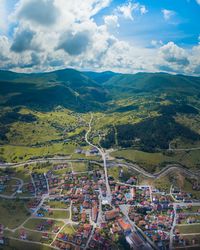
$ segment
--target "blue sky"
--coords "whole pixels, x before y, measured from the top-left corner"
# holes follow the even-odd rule
[[[147,8],[148,12],[141,17],[140,15],[136,14],[133,22],[130,20],[120,20],[120,27],[118,30],[118,37],[131,41],[137,40],[148,47],[151,40],[161,40],[166,43],[172,40],[179,45],[188,47],[196,44],[197,43],[200,31],[200,5],[194,0],[142,0],[138,2]],[[115,9],[120,5],[124,4],[125,1],[117,0],[111,2],[111,6],[103,10],[95,16],[95,20],[99,23],[103,23],[102,16],[107,15]],[[170,19],[166,21],[163,16],[162,10],[164,9],[173,11],[174,15]]]
[[[0,0],[0,68],[24,72],[41,71],[47,71],[60,68],[71,67],[83,70],[93,70],[98,71],[109,70],[133,73],[140,71],[156,72],[165,69],[166,72],[199,75],[200,71],[200,0],[83,0]]]

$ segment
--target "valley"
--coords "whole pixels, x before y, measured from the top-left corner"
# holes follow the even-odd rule
[[[199,111],[200,105],[198,88],[200,79],[187,76],[177,76],[160,73],[153,74],[141,73],[134,75],[117,74],[110,72],[98,73],[77,71],[69,69],[42,74],[19,74],[8,72],[0,72],[1,105],[0,122],[1,133],[0,138],[0,209],[7,215],[0,217],[1,230],[5,238],[4,245],[26,250],[27,245],[35,249],[43,247],[50,249],[84,249],[102,248],[102,244],[114,249],[128,249],[132,247],[139,249],[179,249],[185,246],[200,247],[199,231],[200,182],[200,134],[199,125],[200,115]]]

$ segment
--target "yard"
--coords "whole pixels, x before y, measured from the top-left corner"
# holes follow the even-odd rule
[[[191,225],[178,225],[177,228],[180,232],[180,234],[197,234],[195,233],[199,234],[200,232],[200,224],[195,224]]]
[[[46,219],[32,219],[28,220],[25,224],[24,227],[28,229],[36,230],[38,225],[43,224],[49,220]],[[49,225],[47,228],[46,226],[44,231],[48,231],[51,232],[54,227],[61,227],[63,226],[63,222],[57,221],[53,221],[52,225]]]

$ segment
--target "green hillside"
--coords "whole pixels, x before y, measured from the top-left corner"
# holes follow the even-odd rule
[[[193,95],[193,94],[198,95],[200,94],[200,78],[198,77],[187,76],[179,75],[171,75],[164,73],[138,73],[133,75],[129,74],[123,74],[114,76],[104,83],[104,86],[108,88],[112,94],[113,97],[117,98],[121,97],[121,95],[128,96],[139,93],[158,93],[163,92],[170,93],[171,91],[175,91],[182,94]],[[120,97],[118,94],[120,93]]]
[[[200,145],[200,78],[196,77],[161,73],[118,74],[111,72],[81,72],[71,69],[66,69],[53,72],[29,74],[22,74],[6,71],[0,71],[0,145],[0,159],[6,161],[17,161],[34,157],[36,151],[38,156],[43,155],[67,154],[66,149],[70,148],[70,154],[76,146],[86,146],[84,139],[90,117],[89,112],[93,112],[95,117],[92,130],[94,143],[100,143],[107,148],[113,147],[117,149],[128,148],[150,152],[166,150],[171,143],[177,147],[195,147]],[[21,151],[26,147],[26,153]],[[98,133],[104,136],[99,138]],[[16,153],[12,153],[14,148]]]
[[[92,80],[80,72],[71,69],[62,70],[48,73],[34,74],[18,74],[4,71],[0,71],[0,106],[7,106],[11,107],[22,106],[39,110],[51,110],[60,105],[66,108],[69,108],[74,111],[83,112],[91,110],[101,110],[105,108],[103,104],[107,99],[107,95],[105,90]]]

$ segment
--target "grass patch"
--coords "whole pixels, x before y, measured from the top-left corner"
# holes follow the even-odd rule
[[[73,171],[78,172],[84,172],[88,171],[88,168],[87,163],[83,163],[79,162],[81,163],[77,162],[79,163],[75,162],[75,164],[73,161],[72,166]]]
[[[0,202],[0,224],[2,224],[6,227],[11,228],[9,229],[14,229],[23,223],[30,215],[28,211],[26,210],[25,205],[26,207],[26,202],[17,200],[11,200],[1,199]]]
[[[41,210],[37,211],[40,213],[41,212],[44,216],[42,217],[46,217],[56,219],[69,219],[69,211],[63,210],[50,210],[49,212],[39,211]]]
[[[26,161],[32,158],[46,157],[50,157],[56,155],[69,155],[73,153],[76,147],[72,144],[56,143],[41,147],[16,146],[10,145],[1,146],[0,149],[3,149],[1,155],[2,153],[2,158],[7,162],[12,162],[14,163],[19,162]]]
[[[67,225],[63,228],[62,232],[68,235],[74,235],[76,231],[76,226],[69,224]]]
[[[38,225],[41,224],[45,223],[48,220],[44,219],[31,219],[29,220],[25,223],[24,227],[29,229],[36,230]],[[56,226],[61,227],[63,226],[63,222],[57,221],[53,221],[53,224],[49,227],[47,231],[50,231],[51,232],[53,228],[54,227]]]
[[[44,245],[43,246],[36,244],[32,243],[28,242],[30,243],[19,241],[20,240],[9,239],[8,244],[9,244],[8,246],[4,246],[3,250],[28,250],[26,249],[33,250],[52,250],[55,249]]]
[[[200,156],[199,152],[200,150],[192,151],[186,151],[174,152],[168,155],[166,155],[162,153],[149,153],[136,150],[132,149],[128,149],[126,150],[119,150],[111,153],[111,156],[119,158],[124,158],[124,159],[129,161],[138,163],[138,164],[149,172],[154,172],[158,171],[165,165],[171,163],[175,163],[175,162],[185,166],[189,168],[198,169],[200,160]]]
[[[48,201],[44,203],[48,206],[50,206],[50,208],[62,208],[66,209],[69,208],[69,205],[63,202],[59,201]]]
[[[177,227],[180,232],[180,234],[187,234],[194,233],[192,234],[199,233],[200,233],[200,224],[197,224],[193,225],[181,225],[183,226],[177,225]]]

